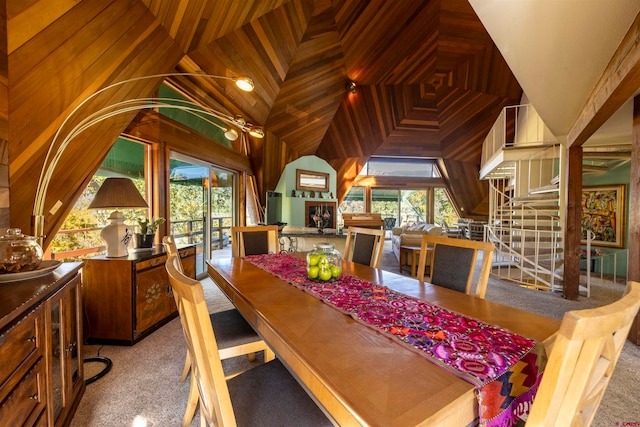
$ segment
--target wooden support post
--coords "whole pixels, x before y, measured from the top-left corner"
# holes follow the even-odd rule
[[[629,193],[628,244],[628,270],[629,280],[640,281],[640,262],[636,262],[640,257],[640,96],[635,96],[634,101],[632,136],[632,147],[630,173]],[[640,312],[636,317],[629,334],[628,339],[636,345],[640,345]]]
[[[565,234],[565,252],[563,298],[571,300],[577,300],[579,296],[580,264],[581,221],[582,209],[581,203],[582,189],[582,155],[583,151],[582,146],[574,146],[569,148],[568,153],[568,163],[567,172],[568,176],[567,199],[567,212]]]

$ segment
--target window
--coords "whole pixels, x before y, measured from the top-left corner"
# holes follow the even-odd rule
[[[108,177],[118,176],[131,178],[142,195],[146,198],[146,183],[144,175],[144,162],[148,148],[146,144],[138,143],[120,137],[114,144],[96,173],[83,192],[49,246],[46,258],[68,261],[77,260],[98,254],[104,250],[103,242],[100,236],[100,230],[109,223],[107,219],[113,210],[89,210],[88,207],[103,181]],[[147,216],[146,209],[126,209],[121,211],[126,218],[126,224],[134,224],[136,218]]]
[[[359,186],[352,186],[349,192],[340,206],[340,211],[343,213],[365,213],[365,187]]]
[[[380,158],[372,157],[365,165],[359,175],[385,176],[430,177],[440,177],[441,175],[435,161],[430,159],[402,158]]]
[[[400,193],[401,197],[400,212],[400,218],[399,225],[409,225],[417,223],[424,223],[428,222],[428,216],[427,189],[423,190],[401,190]]]
[[[196,276],[206,273],[205,261],[210,258],[212,251],[225,248],[229,245],[230,228],[234,223],[234,202],[236,174],[231,172],[180,154],[172,153],[170,177],[170,231],[175,237],[177,243],[196,245]]]
[[[453,226],[457,224],[459,220],[459,218],[453,206],[445,189],[441,188],[436,188],[434,191],[434,214],[435,222],[442,225]]]

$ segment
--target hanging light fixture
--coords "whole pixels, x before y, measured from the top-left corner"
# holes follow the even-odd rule
[[[259,127],[251,127],[249,130],[249,135],[250,135],[257,138],[264,138],[265,135],[264,132],[263,128]]]
[[[241,77],[237,78],[233,78],[237,87],[244,91],[248,92],[253,91],[255,87],[254,83],[252,79],[248,77]]]
[[[229,127],[225,130],[224,134],[225,138],[231,141],[235,141],[238,137],[239,135],[237,131],[233,128]]]
[[[47,191],[54,171],[60,158],[70,142],[88,128],[102,121],[120,114],[131,113],[135,111],[156,108],[178,109],[194,115],[223,130],[227,138],[234,140],[238,138],[238,130],[259,137],[264,137],[264,130],[256,131],[254,127],[248,124],[242,118],[242,123],[237,121],[236,117],[215,110],[209,107],[203,106],[190,101],[167,98],[142,98],[130,99],[106,106],[90,114],[68,131],[67,124],[87,102],[108,90],[129,83],[147,79],[154,79],[181,76],[232,80],[241,90],[250,91],[255,87],[252,79],[245,77],[232,77],[193,73],[168,73],[137,77],[117,82],[107,86],[95,92],[80,102],[69,114],[64,120],[56,132],[46,154],[45,160],[39,178],[34,205],[32,221],[33,233],[42,245],[44,240],[44,208]],[[50,211],[52,215],[58,210],[61,202],[57,202]],[[227,124],[229,129],[210,119],[214,118]]]

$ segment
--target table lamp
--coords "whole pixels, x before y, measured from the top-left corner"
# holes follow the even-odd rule
[[[128,178],[107,178],[99,189],[88,209],[111,208],[115,209],[108,218],[109,224],[103,228],[100,234],[106,245],[106,257],[124,257],[128,256],[128,250],[127,248],[131,235],[129,228],[124,222],[124,215],[116,209],[121,208],[148,208],[148,205],[132,181]]]

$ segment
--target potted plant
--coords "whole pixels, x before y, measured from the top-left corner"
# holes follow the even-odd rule
[[[153,245],[155,234],[159,225],[165,222],[165,218],[158,218],[150,220],[147,218],[138,218],[137,221],[140,231],[141,232],[135,234],[136,242],[136,247],[141,248],[151,248]]]

